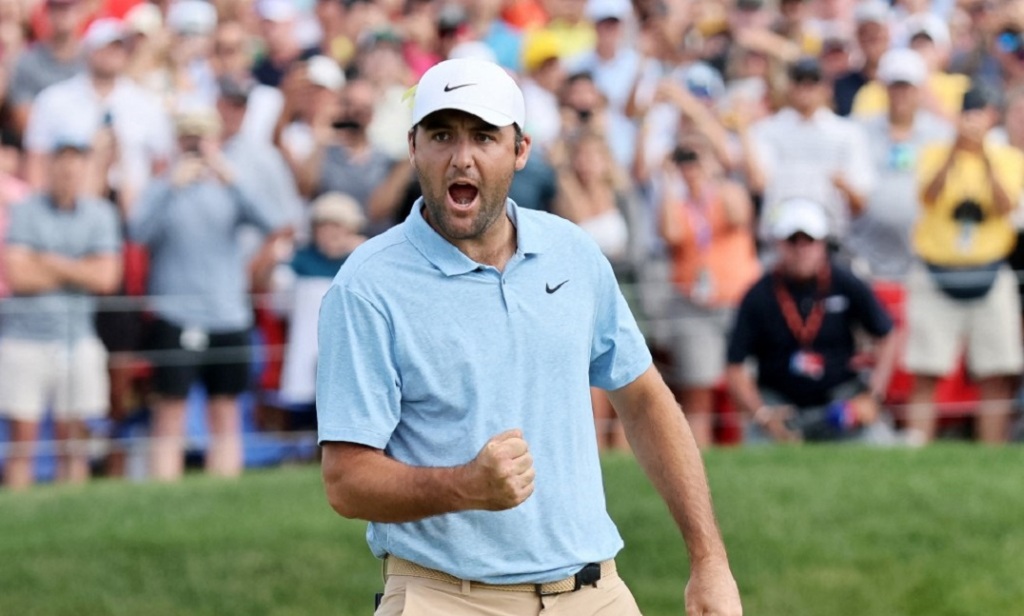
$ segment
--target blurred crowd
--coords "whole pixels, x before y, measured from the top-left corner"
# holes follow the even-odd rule
[[[98,463],[88,445],[96,421],[105,420],[114,438],[144,410],[148,476],[171,481],[185,471],[185,425],[194,385],[201,384],[210,439],[203,465],[214,474],[236,476],[244,467],[241,395],[255,392],[257,423],[265,430],[307,429],[313,406],[318,302],[334,274],[354,247],[403,220],[420,194],[407,146],[410,88],[429,67],[449,57],[496,61],[516,77],[525,95],[532,156],[512,184],[516,204],[567,218],[587,231],[607,256],[702,446],[731,438],[753,442],[861,438],[881,443],[927,442],[950,428],[942,397],[974,403],[967,434],[992,443],[1010,440],[1022,363],[1018,202],[1024,185],[1024,1],[1012,0],[192,0],[0,0],[0,226],[3,230],[0,327],[0,412],[7,422],[3,480],[10,488],[31,485],[33,457],[44,417],[52,417],[61,450],[57,478],[83,481]],[[603,447],[628,447],[603,394],[593,391],[596,432]],[[115,447],[103,461],[105,473],[124,472]]]

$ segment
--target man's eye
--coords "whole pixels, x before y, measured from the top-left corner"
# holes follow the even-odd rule
[[[450,135],[447,133],[434,133],[431,138],[435,141],[447,141],[450,139]]]
[[[486,133],[479,133],[477,136],[477,140],[485,142],[491,142],[495,141],[495,137],[493,135]]]

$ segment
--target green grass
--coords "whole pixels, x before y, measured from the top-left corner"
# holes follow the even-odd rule
[[[917,451],[824,447],[714,451],[706,456],[718,513],[748,615],[1015,615],[1024,612],[1024,492],[1020,478],[1024,463],[1024,449],[945,445]],[[26,494],[0,494],[0,614],[147,614],[300,614],[369,615],[373,593],[379,588],[379,565],[369,554],[362,536],[366,525],[337,518],[325,503],[316,467],[299,467],[252,472],[236,483],[196,477],[174,486],[98,482],[85,487],[43,487]],[[613,455],[605,460],[609,506],[628,544],[617,560],[646,615],[680,615],[686,572],[685,549],[667,514],[631,458]]]

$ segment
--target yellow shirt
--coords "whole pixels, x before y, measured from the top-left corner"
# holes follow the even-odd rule
[[[1016,236],[1009,214],[1001,214],[995,211],[992,188],[988,183],[984,164],[980,154],[960,151],[956,154],[943,189],[932,203],[924,201],[925,190],[949,156],[951,143],[925,147],[919,155],[917,173],[922,210],[913,234],[914,251],[925,261],[936,265],[953,267],[987,264],[1006,258],[1014,248]],[[1014,206],[1018,203],[1024,186],[1024,154],[1012,147],[986,143],[985,151],[991,163],[994,175]],[[967,226],[953,219],[953,213],[958,205],[968,199],[977,202],[985,215],[978,225]]]
[[[954,117],[960,112],[963,96],[970,86],[970,80],[966,75],[943,73],[933,73],[928,79],[927,88],[938,99],[940,106],[946,117]],[[888,96],[886,86],[877,80],[873,80],[862,87],[858,90],[853,102],[851,116],[869,116],[884,113],[888,110]]]

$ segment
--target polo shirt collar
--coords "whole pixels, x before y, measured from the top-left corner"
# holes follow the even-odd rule
[[[424,218],[422,212],[424,206],[422,196],[414,204],[404,224],[406,236],[422,255],[442,272],[445,276],[456,276],[474,271],[481,265],[471,259],[433,229]],[[516,229],[517,246],[515,259],[542,253],[545,245],[542,228],[529,217],[523,218],[519,216],[519,206],[510,199],[506,199],[506,212]]]

